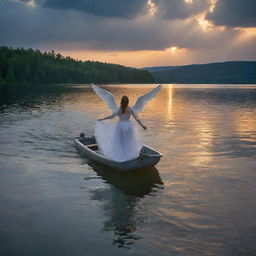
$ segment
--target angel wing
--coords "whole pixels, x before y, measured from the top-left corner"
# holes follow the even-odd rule
[[[118,108],[113,95],[108,91],[99,87],[94,84],[90,84],[92,85],[92,88],[97,95],[103,100],[107,103],[108,107],[113,111],[111,112],[115,112],[119,109]]]
[[[155,97],[158,92],[160,92],[160,91],[162,87],[161,83],[160,85],[159,85],[155,88],[149,92],[139,97],[136,102],[134,106],[133,105],[133,110],[137,113],[141,111],[142,111],[143,108],[146,103]]]

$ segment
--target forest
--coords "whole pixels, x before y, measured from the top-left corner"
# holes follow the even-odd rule
[[[26,84],[31,83],[35,84],[48,83],[127,83],[153,83],[155,78],[147,71],[121,66],[122,65],[104,63],[96,61],[84,61],[76,60],[70,57],[66,57],[53,51],[45,52],[38,50],[19,48],[15,48],[4,46],[0,46],[0,84],[18,83],[22,83]]]

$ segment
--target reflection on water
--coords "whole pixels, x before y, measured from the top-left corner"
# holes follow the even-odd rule
[[[126,196],[115,189],[115,187],[110,186],[109,188],[101,189],[93,189],[90,191],[91,195],[91,200],[96,200],[100,201],[104,215],[103,227],[103,231],[113,232],[113,237],[112,244],[118,247],[129,248],[138,240],[143,237],[137,234],[136,233],[137,229],[141,227],[145,221],[145,212],[138,213],[141,209],[138,207],[140,203],[140,198],[130,196]]]
[[[64,86],[41,88],[21,94],[9,96],[9,101],[0,107],[0,255],[7,255],[98,255],[251,255],[255,255],[256,249],[255,245],[256,191],[255,183],[256,149],[256,85],[182,85],[166,84],[160,94],[148,104],[140,115],[141,120],[148,126],[149,130],[139,130],[145,143],[160,151],[164,156],[155,168],[148,168],[129,173],[121,173],[90,161],[78,153],[73,144],[73,138],[83,131],[87,134],[92,134],[96,119],[110,113],[105,104],[91,90],[89,86]],[[109,85],[104,87],[110,90],[119,102],[123,94],[128,94],[132,105],[138,96],[146,92],[155,85]]]
[[[91,161],[88,163],[97,174],[100,177],[111,186],[103,189],[93,189],[91,192],[91,200],[100,200],[103,204],[103,209],[106,219],[104,222],[104,231],[113,231],[115,235],[112,243],[118,247],[131,248],[131,246],[136,240],[141,239],[141,236],[135,234],[139,226],[142,226],[145,221],[146,215],[145,210],[140,205],[141,198],[148,194],[153,196],[157,189],[162,188],[163,183],[159,175],[158,170],[154,167],[149,167],[130,172],[121,172]]]
[[[163,183],[159,175],[158,170],[154,167],[150,167],[139,169],[129,172],[121,172],[102,165],[96,163],[92,161],[88,163],[93,169],[97,174],[110,184],[112,184],[123,192],[124,194],[138,197],[142,197],[145,195],[150,194],[157,185],[162,185]]]

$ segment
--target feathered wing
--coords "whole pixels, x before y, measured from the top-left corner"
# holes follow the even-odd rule
[[[159,93],[162,87],[161,83],[160,85],[159,85],[155,88],[149,92],[139,97],[136,102],[134,106],[133,105],[133,110],[137,113],[141,111],[142,111],[143,108],[146,103],[152,99],[158,94],[156,93]]]
[[[91,84],[92,86],[92,88],[97,95],[103,100],[107,103],[108,107],[113,111],[111,112],[115,112],[119,109],[118,108],[113,95],[108,91],[97,86],[93,84]]]

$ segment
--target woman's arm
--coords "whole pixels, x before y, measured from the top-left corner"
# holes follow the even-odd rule
[[[113,119],[116,115],[117,117],[118,112],[114,112],[116,113],[113,113],[110,115],[104,118],[97,119],[99,120],[97,121],[102,121],[108,119]]]
[[[134,111],[133,110],[131,111],[133,118],[134,116],[134,118],[143,129],[147,129],[147,127],[142,124],[142,123]]]

